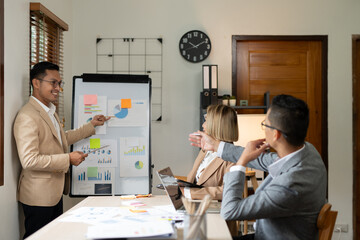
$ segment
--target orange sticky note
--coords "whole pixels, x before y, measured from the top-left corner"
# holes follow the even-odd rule
[[[129,209],[131,212],[136,213],[143,213],[148,211],[141,209],[140,209]]]
[[[84,95],[84,105],[92,105],[97,104],[97,95]]]
[[[131,99],[121,99],[121,108],[131,108]]]

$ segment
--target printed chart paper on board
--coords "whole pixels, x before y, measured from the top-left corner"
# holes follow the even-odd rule
[[[74,151],[80,151],[84,153],[88,153],[93,149],[91,148],[90,147],[90,140],[93,139],[100,139],[100,145],[102,146],[109,145],[109,147],[104,148],[97,151],[89,154],[86,158],[84,162],[83,162],[78,166],[86,167],[90,166],[107,167],[116,167],[117,165],[117,140],[115,139],[104,139],[95,137],[92,137],[85,139],[78,142],[74,144]]]
[[[79,103],[78,105],[79,109],[78,114],[78,127],[79,127],[86,123],[90,122],[95,115],[106,115],[107,111],[107,97],[105,96],[89,95],[80,95],[78,99]],[[95,128],[96,132],[96,134],[106,134],[106,124],[102,125],[104,126],[98,126]],[[95,97],[91,98],[89,97],[91,96],[96,96],[96,99]]]
[[[145,142],[145,138],[139,137],[131,137],[127,138],[120,138],[120,162],[119,166],[120,170],[120,177],[131,177],[148,176],[148,168],[149,170],[147,154],[148,156],[148,147]]]
[[[121,99],[117,100],[108,100],[108,116],[114,116],[109,120],[107,122],[107,126],[110,127],[136,126],[146,126],[148,119],[147,112],[148,114],[147,107],[147,101],[143,100],[131,99],[131,103],[129,106],[129,99]],[[122,106],[125,105],[125,108]]]
[[[80,141],[74,144],[74,151],[80,151],[89,154],[83,162],[78,166],[73,166],[73,173],[74,189],[77,193],[82,194],[112,194],[115,182],[115,169],[117,165],[117,139],[111,139],[91,138],[91,137]],[[99,141],[101,146],[110,145],[107,147],[99,150],[92,153],[88,153],[93,149],[90,146],[90,140],[95,140]]]

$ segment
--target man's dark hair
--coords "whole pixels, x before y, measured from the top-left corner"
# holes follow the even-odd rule
[[[273,98],[272,103],[270,107],[270,112],[268,117],[271,125],[281,131],[284,137],[288,143],[294,146],[300,146],[304,143],[306,136],[309,123],[309,110],[307,105],[304,101],[289,95],[278,95]]]
[[[49,62],[43,61],[45,62],[40,62],[34,65],[30,72],[30,85],[33,86],[32,84],[32,80],[35,78],[41,79],[45,77],[46,75],[46,70],[54,70],[59,71],[59,66],[50,62]]]

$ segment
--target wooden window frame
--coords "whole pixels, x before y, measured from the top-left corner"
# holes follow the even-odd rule
[[[30,70],[34,64],[43,61],[49,61],[59,66],[59,72],[62,79],[63,77],[63,32],[68,30],[68,25],[40,3],[30,3],[30,27],[29,31],[30,37],[30,62]],[[57,108],[57,112],[59,115],[61,124],[64,128],[65,123],[64,104],[64,98],[63,91],[61,91],[58,100],[55,104]],[[31,95],[31,85],[29,81],[29,95]]]
[[[0,186],[4,186],[4,0],[0,0]]]

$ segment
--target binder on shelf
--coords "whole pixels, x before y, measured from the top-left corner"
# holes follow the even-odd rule
[[[216,65],[203,65],[202,68],[203,82],[202,80],[203,85],[203,89],[201,101],[201,105],[203,109],[212,104],[218,104],[218,66]]]
[[[202,68],[202,78],[203,90],[201,100],[201,104],[202,108],[207,108],[207,106],[211,104],[210,89],[210,66],[206,65],[203,65]]]
[[[211,104],[218,104],[218,66],[216,65],[211,65],[210,68],[210,76],[211,82],[210,86],[211,88],[210,92],[211,96]]]

